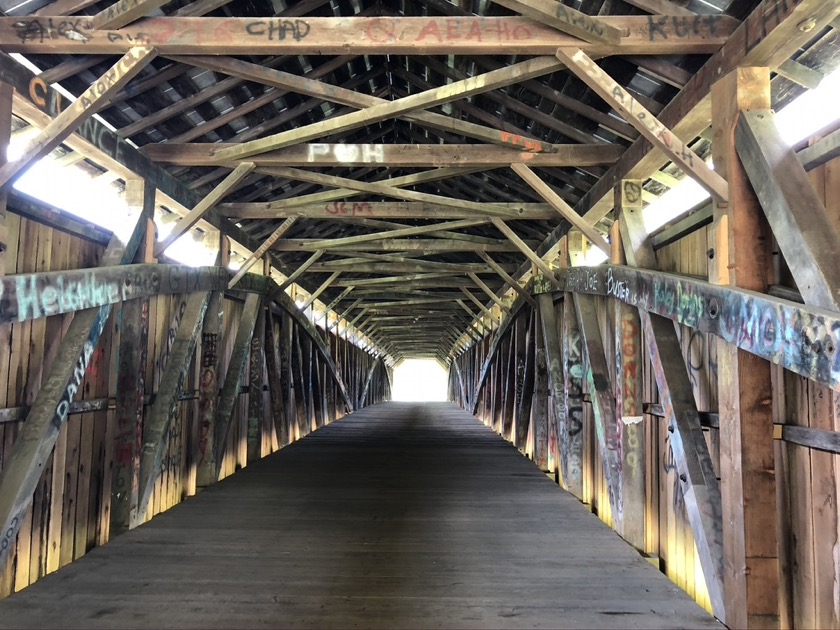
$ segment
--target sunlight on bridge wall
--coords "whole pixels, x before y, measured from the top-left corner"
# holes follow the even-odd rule
[[[447,372],[437,361],[430,359],[410,359],[402,362],[394,370],[392,400],[397,401],[421,401],[425,402],[440,401],[447,401]]]

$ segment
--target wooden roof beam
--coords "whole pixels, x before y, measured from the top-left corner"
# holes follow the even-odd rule
[[[501,167],[516,161],[544,167],[578,167],[591,165],[612,164],[619,158],[623,150],[621,146],[603,143],[551,145],[552,152],[536,152],[485,144],[402,144],[304,143],[292,147],[261,153],[245,159],[260,166],[318,167],[378,165],[392,167],[427,168],[449,166],[478,167]],[[235,147],[234,143],[162,143],[145,145],[141,151],[156,163],[186,166],[236,166],[241,160],[219,160],[213,152]]]
[[[193,56],[183,56],[172,59],[263,84],[362,109],[390,102],[390,101],[342,87],[325,84],[308,75],[302,77],[237,59],[221,57]],[[553,152],[552,146],[523,134],[513,133],[468,122],[431,112],[418,111],[404,114],[403,119],[436,129],[456,133],[486,142],[538,152]]]
[[[255,165],[251,163],[245,162],[236,167],[210,194],[205,197],[186,215],[179,220],[170,234],[155,245],[154,255],[159,256],[183,234],[193,227],[197,222],[239,183],[243,179],[252,171]]]
[[[486,224],[488,219],[467,219],[457,221],[438,223],[433,225],[410,227],[373,233],[337,238],[331,238],[320,241],[320,245],[323,249],[327,249],[391,238],[401,238],[434,232],[446,229],[454,230]]]
[[[479,252],[479,255],[506,283],[509,286],[524,300],[534,308],[537,306],[536,302],[527,290],[515,279],[509,275],[505,269],[488,254],[484,252]]]
[[[276,292],[281,292],[283,291],[292,284],[312,266],[325,253],[324,250],[317,250],[280,284]]]
[[[492,222],[525,257],[539,268],[553,284],[559,288],[563,288],[557,279],[553,271],[544,260],[540,257],[501,219],[493,218]]]
[[[516,246],[505,241],[500,241],[494,244],[478,244],[466,241],[443,239],[383,239],[378,241],[337,247],[333,250],[355,253],[367,251],[372,252],[424,252],[433,253],[456,252],[515,252],[520,250]],[[322,243],[321,239],[281,239],[272,247],[273,251],[282,252],[304,252],[316,249],[315,243]]]
[[[122,54],[138,42],[155,47],[164,55],[216,54],[221,55],[341,55],[349,53],[360,55],[406,54],[412,55],[459,54],[494,55],[551,55],[559,47],[579,46],[594,56],[622,54],[708,54],[716,52],[734,31],[738,21],[728,16],[705,16],[652,20],[647,16],[601,16],[600,22],[627,32],[617,44],[591,44],[529,19],[516,17],[309,17],[288,21],[283,19],[154,17],[143,19],[142,29],[131,27],[113,30],[95,29],[92,18],[81,18],[75,22],[72,38],[49,25],[49,16],[0,17],[0,46],[4,51],[28,54]]]
[[[335,271],[314,291],[300,307],[303,312],[328,288],[332,285],[337,278],[341,275],[342,271]]]
[[[610,252],[610,245],[600,232],[582,218],[533,171],[524,164],[512,164],[511,168],[565,219],[584,234],[591,242],[609,256]]]
[[[228,284],[228,289],[233,288],[244,275],[271,247],[296,221],[296,217],[289,217],[281,225],[277,227],[271,235],[252,253],[247,258],[235,275]]]
[[[499,296],[495,294],[489,286],[485,283],[473,272],[468,272],[467,274],[480,289],[497,305],[506,313],[510,316],[511,311],[507,304],[504,303]]]
[[[113,66],[70,105],[45,126],[39,135],[28,143],[20,159],[6,164],[0,168],[0,188],[8,183],[29,165],[48,154],[73,133],[76,128],[102,108],[110,96],[118,92],[127,82],[144,68],[158,53],[151,47],[137,47],[130,50]]]
[[[711,115],[710,90],[713,83],[737,66],[769,67],[773,71],[840,14],[838,3],[819,0],[803,0],[798,3],[781,3],[775,0],[764,0],[752,12],[736,31],[659,114],[659,121],[685,142],[698,136],[708,128]],[[667,161],[660,153],[652,148],[646,139],[641,138],[628,148],[620,159],[574,208],[593,223],[600,221],[612,210],[612,191],[615,184],[622,179],[646,179]],[[555,231],[543,246],[546,250],[555,244],[563,234]]]
[[[287,168],[261,168],[259,172],[330,186],[341,187],[362,192],[380,194],[385,196],[415,201],[427,202],[469,210],[473,210],[485,216],[500,216],[511,219],[519,218],[505,206],[497,206],[493,204],[474,202],[437,195],[406,190],[382,183],[371,183],[361,182],[342,177],[330,176],[299,169]]]
[[[432,219],[449,220],[475,217],[475,212],[427,202],[352,202],[336,201],[332,203],[307,205],[276,209],[269,207],[272,202],[230,203],[219,204],[217,208],[222,216],[239,219],[275,219],[293,215],[313,219],[334,219],[344,217],[375,217],[387,219]],[[493,206],[500,206],[510,210],[510,217],[524,220],[548,220],[556,217],[556,213],[548,204],[530,203],[494,203]]]
[[[419,109],[425,109],[450,101],[489,91],[509,84],[555,71],[561,67],[557,59],[538,57],[497,71],[493,71],[458,82],[444,85],[428,91],[372,106],[361,110],[235,146],[215,151],[214,156],[221,160],[241,158],[328,136],[339,131],[361,127]]]
[[[266,209],[277,210],[303,206],[313,203],[323,203],[346,199],[371,191],[368,187],[360,188],[361,184],[355,180],[342,178],[341,181],[354,186],[341,184],[341,188],[285,199],[274,200],[265,204]],[[448,167],[428,170],[408,175],[390,178],[378,182],[374,185],[395,188],[417,184],[433,182],[474,172],[481,169],[477,168]],[[307,172],[294,169],[279,170],[266,168],[259,171],[272,176],[277,176],[323,184],[323,180],[314,181],[310,178],[304,179],[301,175]],[[434,203],[436,199],[422,199]]]
[[[565,63],[568,69],[624,116],[626,120],[638,130],[640,134],[660,150],[718,200],[726,202],[728,195],[726,181],[714,171],[670,130],[642,105],[580,49],[558,49],[557,57]]]

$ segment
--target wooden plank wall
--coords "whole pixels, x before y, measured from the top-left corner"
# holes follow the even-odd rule
[[[781,627],[802,628],[840,628],[840,511],[837,498],[840,494],[840,455],[783,441],[777,431],[776,466],[781,574]],[[671,579],[711,612],[710,604],[663,418],[646,413],[644,419],[646,493],[645,513],[645,552]],[[829,389],[778,367],[773,378],[774,422],[840,431],[840,398]],[[678,332],[698,410],[717,413],[717,338],[682,326]],[[608,487],[604,476],[589,396],[585,395],[583,421],[583,502],[607,524],[613,526]],[[711,227],[704,227],[657,251],[657,258],[662,271],[708,278]],[[496,415],[500,393],[518,377],[504,365],[505,348],[509,348],[513,338],[508,331],[492,363],[485,387],[478,395],[477,417],[500,433],[505,420]],[[450,398],[463,407],[472,408],[476,398],[475,386],[491,342],[489,335],[456,358],[466,392],[464,401],[455,369],[450,370]],[[832,216],[840,223],[840,157],[810,172],[810,180]],[[600,297],[599,320],[607,357],[614,356],[613,309]],[[649,360],[641,362],[645,403],[659,403],[658,395]],[[704,430],[718,478],[720,446],[717,428]],[[778,253],[777,285],[796,288]],[[524,452],[534,458],[533,415],[529,421],[529,442]],[[530,317],[530,308],[522,308],[517,317]],[[536,387],[533,393],[536,399],[547,394]],[[561,323],[561,300],[554,307]],[[556,459],[549,458],[549,470],[556,470]],[[615,382],[615,366],[611,366],[611,379]]]
[[[111,469],[114,456],[115,411],[121,305],[116,305],[77,395],[77,401],[108,401],[103,409],[70,415],[35,493],[34,500],[22,526],[14,556],[0,576],[0,598],[18,590],[108,541],[110,533]],[[30,405],[53,361],[59,342],[73,315],[65,314],[0,327],[0,471],[24,422],[11,409]],[[149,512],[156,515],[196,493],[198,386],[201,346],[200,342],[192,359],[184,391],[170,429],[161,473],[156,481]],[[6,217],[9,230],[7,274],[95,267],[105,247],[9,212]],[[346,413],[335,383],[305,333],[295,324],[295,334],[304,349],[304,390],[294,394],[306,400],[307,417],[291,422],[303,429],[291,435],[294,440]],[[267,384],[255,393],[249,391],[249,377],[246,369],[237,405],[222,460],[220,479],[247,465],[248,407],[250,396],[262,396],[264,413],[260,423],[260,456],[265,456],[281,447],[276,433]],[[156,393],[186,301],[186,295],[162,295],[149,299],[148,359],[145,368],[147,397]],[[358,404],[368,370],[375,358],[345,339],[329,334],[327,339],[354,404]],[[225,327],[220,349],[222,377],[226,372],[244,302],[237,296],[225,298]],[[390,398],[390,370],[380,360],[366,396],[366,405]],[[279,341],[279,318],[273,317]],[[262,383],[269,383],[264,364]]]

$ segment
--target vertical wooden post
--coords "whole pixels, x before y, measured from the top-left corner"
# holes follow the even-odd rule
[[[294,342],[291,349],[292,373],[292,379],[294,383],[294,389],[296,412],[296,418],[299,438],[309,433],[310,419],[308,401],[307,383],[304,374],[302,345],[300,340],[301,332],[299,328],[295,326],[294,333]]]
[[[114,537],[128,531],[136,516],[139,494],[140,452],[142,445],[142,434],[146,367],[148,351],[149,316],[149,298],[125,301],[121,306],[119,360],[117,379],[118,393],[115,412],[112,417],[115,424],[110,517],[110,536]],[[155,197],[154,187],[141,180],[127,180],[126,185],[126,201],[129,207],[145,216],[146,234],[134,259],[138,262],[153,262],[152,251],[155,238],[155,228],[152,220]]]
[[[532,406],[532,413],[534,440],[534,461],[542,471],[548,471],[548,396],[549,390],[548,375],[545,346],[543,335],[539,334],[542,329],[542,316],[541,309],[537,308],[536,313],[537,322],[534,337],[535,345],[535,388]]]
[[[721,450],[721,488],[724,526],[724,582],[726,622],[730,627],[777,627],[779,622],[779,571],[771,381],[771,367],[769,362],[727,344],[718,343],[718,384]],[[741,111],[770,108],[769,70],[765,68],[738,68],[716,83],[712,89],[713,152],[716,169],[727,180],[729,187],[729,205],[717,204],[714,211],[714,255],[710,269],[710,281],[761,292],[767,290],[769,263],[769,231],[762,211],[735,150],[733,133]]]
[[[279,349],[278,337],[275,333],[275,321],[270,308],[266,310],[264,331],[266,343],[265,355],[268,375],[268,381],[272,412],[278,448],[285,446],[288,442],[287,425],[285,417],[286,410],[284,397],[285,395],[282,385],[280,361],[278,357]]]
[[[583,435],[584,373],[581,336],[572,294],[565,292],[564,297],[562,324],[562,353],[565,400],[565,416],[567,424],[566,438],[560,442],[561,460],[565,467],[563,474],[567,490],[580,500],[584,501],[583,470]],[[567,260],[561,262],[571,263],[572,253],[579,251],[570,239],[565,256]]]
[[[202,326],[201,343],[201,361],[199,382],[198,429],[195,458],[197,468],[196,481],[197,489],[202,489],[217,481],[215,454],[215,418],[219,400],[219,375],[224,324],[224,292],[212,292]],[[230,250],[229,239],[220,233],[220,250],[218,258],[220,266],[227,268]]]
[[[13,87],[6,83],[0,82],[0,168],[8,162],[6,157],[11,135]],[[6,254],[8,239],[6,219],[7,188],[3,188],[0,192],[0,276],[6,275]]]
[[[512,327],[508,335],[506,371],[504,381],[504,401],[502,415],[502,435],[508,441],[513,442],[513,425],[516,396],[516,389],[518,382],[518,369],[517,342],[519,327],[518,321],[522,318],[517,318]]]
[[[247,459],[249,463],[261,457],[263,410],[263,366],[265,322],[265,306],[261,305],[254,332],[250,342],[249,373],[248,418],[247,447]]]
[[[6,156],[11,136],[13,87],[0,81],[0,168],[7,162]],[[15,260],[7,260],[9,242],[6,218],[6,209],[7,193],[5,189],[0,189],[0,277],[15,269]],[[10,561],[6,567],[0,564],[0,597],[4,597],[13,591],[14,575],[13,565]],[[0,326],[0,347],[7,349],[11,347],[11,326]],[[5,429],[5,437],[10,443],[13,438],[11,426]],[[5,394],[0,394],[3,403],[7,402]],[[4,444],[0,440],[0,448],[4,448]],[[61,520],[53,518],[53,523]]]
[[[571,229],[567,235],[567,246],[568,266],[581,266],[585,265],[585,256],[587,244],[584,236],[579,230]]]
[[[524,308],[518,315],[514,324],[513,338],[514,350],[512,354],[514,358],[512,398],[509,403],[510,415],[510,421],[507,427],[505,438],[519,446],[518,433],[519,417],[518,413],[524,393],[525,374],[527,361],[527,331],[530,318]]]
[[[284,400],[285,416],[285,434],[289,440],[284,445],[292,442],[300,437],[297,427],[297,417],[295,413],[293,380],[292,375],[292,359],[294,334],[291,316],[284,311],[281,315],[281,328],[278,346],[280,357],[280,385]]]
[[[621,448],[621,494],[623,499],[620,511],[614,515],[616,530],[628,542],[638,549],[645,549],[645,469],[643,407],[643,392],[641,355],[641,323],[637,309],[617,300],[611,300],[615,309],[616,399],[617,424]],[[615,207],[618,215],[611,238],[612,264],[624,264],[624,259],[619,227],[625,211],[630,209],[640,212],[642,208],[641,180],[623,180],[615,189]]]
[[[528,317],[526,333],[524,336],[525,354],[521,392],[517,407],[516,426],[516,440],[515,444],[523,453],[527,448],[527,438],[530,426],[531,409],[534,391],[535,371],[534,365],[535,361],[535,309],[531,309]]]
[[[566,413],[565,381],[562,370],[562,353],[559,328],[553,300],[551,293],[542,293],[537,296],[540,313],[543,341],[545,349],[548,374],[548,380],[553,416],[553,425],[551,429],[556,440],[554,453],[556,470],[559,474],[559,479],[564,480],[568,470],[567,462],[563,462],[563,442],[567,440],[568,432]],[[565,486],[566,481],[560,481]]]

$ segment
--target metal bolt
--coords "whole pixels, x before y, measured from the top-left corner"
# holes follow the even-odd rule
[[[668,431],[672,433],[676,430],[675,429],[673,425],[669,425],[668,427]]]
[[[684,474],[680,474],[679,477],[682,482],[686,482],[687,480],[687,476],[683,473]]]

